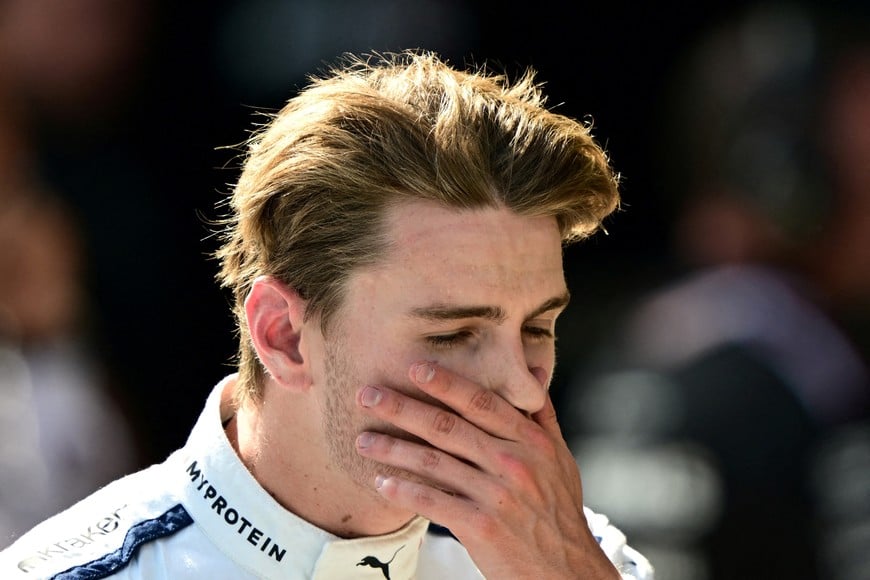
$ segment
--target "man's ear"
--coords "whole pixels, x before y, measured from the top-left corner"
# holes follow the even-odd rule
[[[245,302],[246,319],[251,339],[260,360],[272,378],[284,387],[299,388],[308,383],[307,376],[307,366],[300,349],[300,343],[306,303],[296,291],[284,283],[270,276],[261,276],[255,280]]]

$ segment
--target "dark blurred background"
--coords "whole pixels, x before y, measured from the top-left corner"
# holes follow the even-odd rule
[[[231,369],[236,342],[227,297],[216,286],[211,221],[237,176],[239,148],[263,111],[277,110],[314,73],[348,52],[433,49],[455,64],[488,62],[512,75],[533,66],[557,111],[590,121],[623,179],[623,208],[605,223],[608,232],[566,250],[566,275],[575,300],[560,324],[559,365],[553,388],[566,435],[578,455],[589,505],[610,515],[659,569],[659,578],[870,578],[870,431],[866,428],[870,347],[870,15],[867,2],[598,3],[592,6],[543,0],[527,6],[493,2],[371,0],[365,3],[336,0],[0,0],[0,515],[0,544],[117,475],[160,460],[184,442],[210,388]]]

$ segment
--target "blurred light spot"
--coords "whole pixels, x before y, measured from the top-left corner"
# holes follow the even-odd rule
[[[687,542],[712,529],[719,517],[723,506],[723,485],[717,470],[708,456],[695,446],[686,444],[628,446],[611,440],[599,439],[579,439],[572,444],[583,478],[584,498],[592,508],[607,514],[613,521],[631,531],[649,535],[667,536]]]

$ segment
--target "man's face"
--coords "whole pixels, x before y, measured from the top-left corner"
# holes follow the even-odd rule
[[[332,330],[313,351],[318,365],[314,370],[314,386],[320,397],[324,432],[333,464],[356,482],[371,489],[376,474],[386,470],[357,454],[354,440],[364,429],[404,436],[388,425],[378,424],[363,415],[355,404],[355,392],[364,385],[384,384],[427,401],[408,381],[408,369],[414,361],[430,360],[495,391],[519,409],[532,414],[543,406],[555,362],[554,329],[556,318],[567,302],[559,232],[554,217],[522,217],[506,209],[486,209],[461,212],[428,202],[414,201],[389,209],[387,231],[390,248],[377,266],[356,271],[349,279],[344,302],[335,316]]]

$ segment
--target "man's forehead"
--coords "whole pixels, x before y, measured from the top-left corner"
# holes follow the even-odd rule
[[[374,296],[397,292],[393,306],[443,304],[462,305],[477,305],[513,302],[515,297],[522,309],[533,308],[543,301],[566,293],[562,262],[561,239],[555,219],[520,216],[504,208],[487,208],[479,210],[457,210],[429,202],[410,202],[391,210],[386,230],[387,246],[385,253],[376,263],[356,271],[351,278],[352,294]]]
[[[470,209],[456,209],[430,201],[414,200],[391,207],[386,216],[386,233],[392,252],[396,255],[413,259],[439,258],[448,259],[451,263],[473,269],[488,266],[478,261],[479,254],[491,252],[494,258],[500,254],[522,256],[527,255],[540,257],[545,254],[550,256],[549,263],[561,262],[561,237],[555,218],[547,216],[522,216],[505,207],[489,207]],[[470,261],[462,260],[467,251]]]

